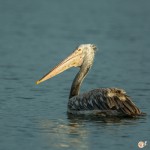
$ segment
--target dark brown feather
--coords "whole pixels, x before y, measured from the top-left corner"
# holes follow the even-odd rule
[[[68,109],[71,114],[71,110],[73,110],[73,113],[75,113],[74,111],[81,111],[85,112],[90,110],[90,111],[94,110],[93,111],[107,112],[107,115],[109,115],[109,111],[111,116],[114,110],[114,112],[116,112],[121,115],[127,116],[131,116],[140,115],[141,113],[141,111],[135,105],[122,89],[112,88],[105,88],[107,89],[101,88],[103,89],[96,89],[84,94],[73,97],[69,100],[68,105]],[[77,113],[79,112],[75,112]]]

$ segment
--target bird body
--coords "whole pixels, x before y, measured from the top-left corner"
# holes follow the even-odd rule
[[[82,44],[69,56],[39,80],[37,81],[37,85],[38,84],[72,67],[79,67],[80,69],[75,78],[73,81],[70,92],[68,103],[68,110],[67,110],[69,114],[77,115],[84,114],[108,116],[136,116],[141,115],[141,112],[139,108],[132,102],[130,97],[128,96],[124,90],[116,88],[105,88],[95,89],[85,93],[81,94],[79,94],[81,84],[84,79],[92,66],[93,63],[96,50],[96,46],[92,44]]]
[[[80,94],[69,99],[68,104],[68,112],[75,115],[86,115],[84,114],[92,115],[111,116],[134,116],[142,114],[138,107],[132,102],[130,97],[126,95],[126,93],[124,90],[116,88],[101,88],[99,89],[95,89],[85,93],[81,94]]]

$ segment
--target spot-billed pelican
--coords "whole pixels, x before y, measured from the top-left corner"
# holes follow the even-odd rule
[[[86,76],[90,69],[93,63],[94,58],[96,49],[96,46],[92,44],[82,44],[70,55],[60,63],[44,76],[39,80],[36,83],[38,84],[72,67],[79,67],[80,69],[72,83],[68,104],[68,113],[76,115],[81,114],[99,115],[106,116],[137,116],[141,114],[141,112],[139,108],[132,102],[130,97],[128,96],[124,90],[117,88],[101,88],[92,90],[88,92],[82,93],[84,94],[79,94],[80,87],[82,82]]]

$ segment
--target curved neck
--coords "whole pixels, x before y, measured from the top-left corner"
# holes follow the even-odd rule
[[[91,67],[92,66],[87,67],[83,67],[83,65],[80,69],[80,70],[75,77],[72,84],[70,92],[69,99],[79,94],[81,83],[82,85],[82,82],[86,76]]]

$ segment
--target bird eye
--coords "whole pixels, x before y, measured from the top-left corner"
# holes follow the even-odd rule
[[[98,48],[93,44],[91,45],[94,50],[96,50]]]

